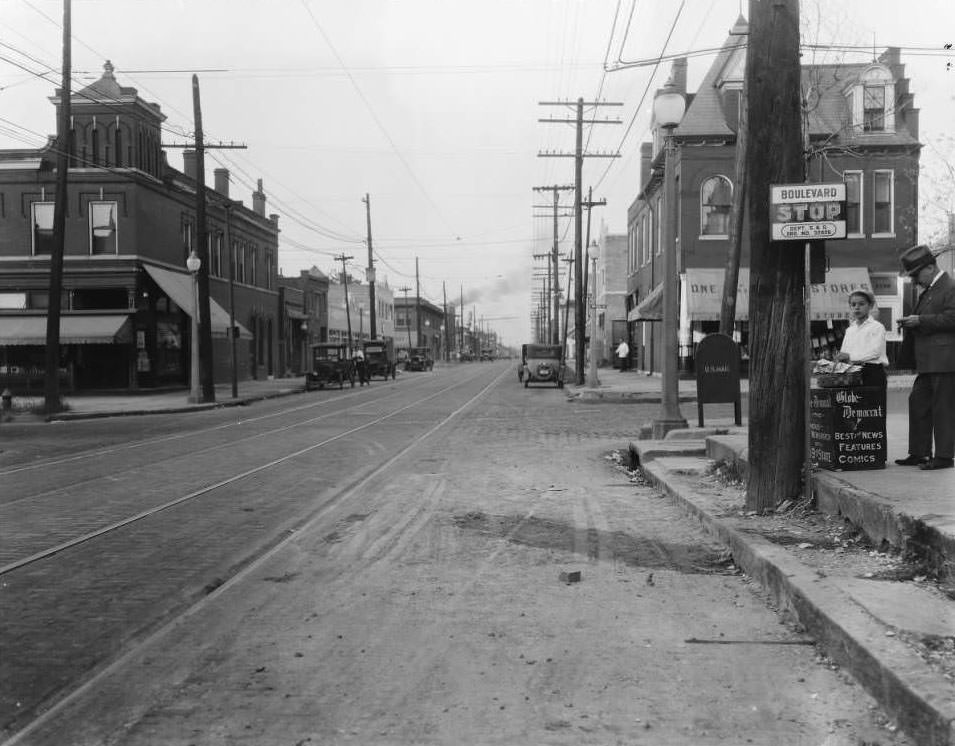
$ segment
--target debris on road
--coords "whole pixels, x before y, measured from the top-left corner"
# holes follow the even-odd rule
[[[562,571],[559,575],[559,580],[567,585],[581,582],[581,571],[569,571],[571,572]]]

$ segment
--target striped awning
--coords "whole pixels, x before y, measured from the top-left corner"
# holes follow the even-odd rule
[[[101,314],[97,315],[62,315],[60,321],[59,340],[61,344],[98,344],[129,343],[132,337],[130,319],[128,314]],[[15,346],[46,345],[47,315],[12,315],[0,317],[0,345]]]
[[[154,266],[144,264],[144,269],[162,290],[185,312],[191,317],[193,313],[193,278],[188,273],[171,271]],[[229,313],[211,297],[209,301],[211,322],[211,331],[214,336],[228,336],[230,325]],[[236,321],[236,326],[239,330],[239,338],[252,338],[251,332]]]

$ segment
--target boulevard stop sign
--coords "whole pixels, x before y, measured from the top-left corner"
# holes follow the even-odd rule
[[[796,240],[803,241],[846,238],[846,185],[840,182],[828,184],[804,184],[772,185],[770,202],[771,230],[771,240]]]

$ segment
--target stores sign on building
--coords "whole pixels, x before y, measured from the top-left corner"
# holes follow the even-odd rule
[[[813,240],[846,238],[846,185],[842,183],[828,184],[799,184],[771,186],[771,240]]]

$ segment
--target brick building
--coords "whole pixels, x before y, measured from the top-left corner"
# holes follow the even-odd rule
[[[188,385],[194,286],[184,262],[194,247],[209,270],[214,379],[225,382],[231,378],[230,307],[234,312],[239,380],[276,373],[278,215],[266,216],[266,201],[260,180],[250,208],[230,199],[228,171],[215,170],[215,189],[206,188],[208,247],[196,246],[196,185],[195,153],[186,150],[183,172],[168,165],[162,143],[163,115],[158,105],[140,99],[135,89],[119,85],[108,61],[100,80],[71,95],[72,124],[69,163],[61,327],[61,366],[69,390],[146,388]],[[55,138],[42,148],[0,151],[0,382],[16,389],[42,388],[56,170]],[[50,98],[58,112],[60,90]]]
[[[847,184],[848,239],[827,241],[828,269],[825,283],[811,286],[811,333],[815,354],[838,347],[848,320],[847,294],[858,286],[876,294],[880,320],[887,326],[891,358],[898,340],[893,323],[910,300],[910,286],[898,277],[898,252],[917,242],[919,143],[919,121],[898,49],[889,48],[873,62],[802,66],[802,78],[809,138],[806,181]],[[692,368],[693,350],[704,335],[718,330],[724,269],[730,241],[729,218],[735,179],[735,147],[745,63],[747,25],[740,17],[695,94],[687,91],[687,59],[675,60],[671,80],[686,99],[686,111],[675,131],[675,169],[678,199],[677,264],[680,275],[680,352],[683,368]],[[635,367],[659,371],[661,348],[660,306],[666,212],[663,178],[662,131],[653,123],[654,142],[642,145],[641,189],[628,211],[628,259],[627,320]],[[749,300],[749,259],[752,248],[744,223],[735,335],[746,355]]]

